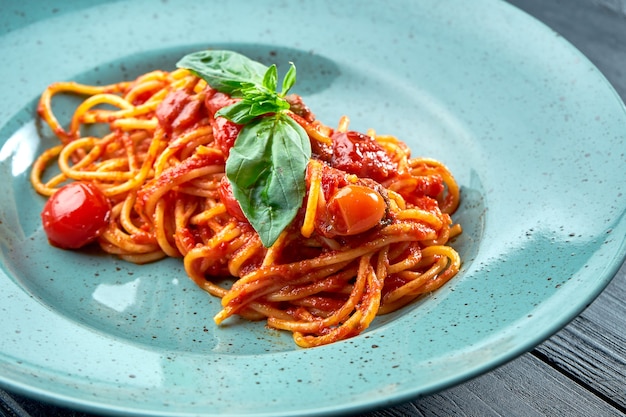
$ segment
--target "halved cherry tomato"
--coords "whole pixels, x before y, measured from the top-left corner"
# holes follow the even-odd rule
[[[76,249],[94,241],[102,232],[107,225],[110,217],[111,206],[108,200],[96,185],[83,182],[74,182],[64,186],[55,192],[46,203],[41,214],[44,230],[51,244],[64,249]]]
[[[385,214],[386,206],[384,199],[379,193],[372,189],[361,185],[348,185],[338,190],[330,199],[328,203],[328,210],[335,234],[344,235],[353,235],[367,231],[377,225],[382,219]]]

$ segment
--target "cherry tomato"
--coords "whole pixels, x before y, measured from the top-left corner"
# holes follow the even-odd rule
[[[213,131],[213,135],[216,144],[225,156],[228,157],[230,150],[234,145],[242,126],[234,123],[231,121],[223,117],[219,117],[216,119],[211,119],[210,122]]]
[[[219,189],[220,199],[225,206],[228,213],[236,219],[240,221],[248,222],[244,214],[238,201],[235,199],[230,182],[226,176],[223,176],[221,180]]]
[[[215,117],[216,112],[223,108],[238,102],[240,99],[235,99],[225,94],[207,87],[205,99],[205,106],[209,114],[214,138],[217,145],[227,158],[231,148],[232,148],[242,126],[234,123],[222,117]]]
[[[77,249],[95,240],[107,225],[110,217],[111,206],[107,199],[97,186],[91,183],[79,182],[73,182],[57,190],[46,203],[41,215],[44,230],[51,244],[64,249]]]
[[[385,214],[386,205],[384,199],[379,193],[372,189],[361,185],[348,185],[338,190],[328,201],[328,209],[335,233],[342,235],[353,235],[367,231],[377,225],[382,219]]]

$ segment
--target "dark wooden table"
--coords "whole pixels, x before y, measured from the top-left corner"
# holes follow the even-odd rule
[[[463,384],[433,395],[393,407],[368,413],[365,417],[420,416],[588,416],[626,416],[626,264],[624,264],[607,289],[578,317],[565,328],[530,352],[499,368]],[[513,4],[544,22],[581,50],[606,76],[626,102],[626,0],[508,0]],[[0,390],[0,417],[91,417],[84,413],[55,407],[8,393]]]

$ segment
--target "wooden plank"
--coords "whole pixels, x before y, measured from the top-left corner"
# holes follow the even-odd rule
[[[0,391],[0,417],[98,417],[78,411],[53,406],[48,404],[33,400],[1,390]]]
[[[626,411],[626,266],[624,266],[613,281],[591,306],[563,330],[537,348],[536,352],[541,358],[564,373],[584,384],[591,390],[622,410]]]
[[[617,90],[622,99],[626,101],[626,50],[623,46],[626,39],[626,0],[569,0],[565,1],[549,0],[505,0],[538,19],[560,34],[578,49],[595,64]]]
[[[461,385],[427,397],[394,407],[364,414],[365,417],[403,417],[408,416],[441,417],[457,416],[464,417],[497,417],[570,416],[623,417],[624,413],[607,403],[531,354],[526,354],[514,361],[486,374]]]

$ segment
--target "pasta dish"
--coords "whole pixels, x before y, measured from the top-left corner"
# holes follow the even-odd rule
[[[332,127],[319,121],[300,96],[288,92],[297,77],[293,63],[280,85],[276,70],[229,51],[202,51],[183,57],[174,71],[155,70],[128,81],[100,86],[55,81],[42,93],[37,113],[59,140],[59,144],[43,151],[32,166],[31,181],[36,191],[47,198],[41,218],[50,243],[66,250],[96,243],[106,252],[140,265],[167,257],[181,258],[188,276],[201,288],[221,301],[221,311],[213,318],[218,325],[235,314],[251,320],[266,320],[268,327],[291,332],[298,347],[314,347],[353,337],[365,331],[377,315],[392,312],[441,287],[458,273],[462,260],[449,243],[462,229],[450,219],[459,204],[459,187],[445,164],[427,157],[413,157],[407,145],[395,136],[353,131],[345,115]],[[66,127],[61,125],[53,112],[52,99],[61,93],[83,96]],[[93,134],[95,126],[105,126],[106,134]]]

